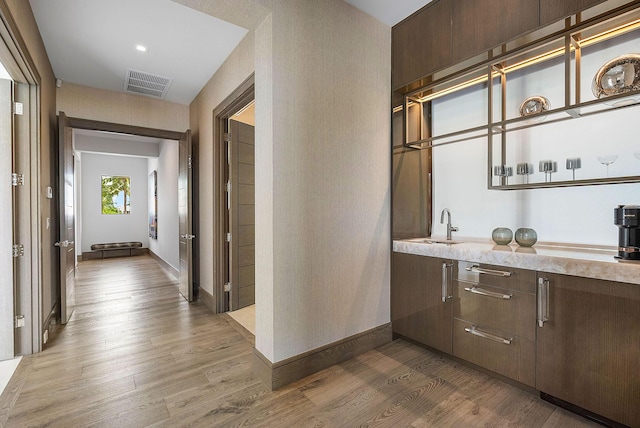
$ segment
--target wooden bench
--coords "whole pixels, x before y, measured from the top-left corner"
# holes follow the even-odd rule
[[[101,251],[102,253],[102,257],[104,260],[105,251],[124,250],[129,250],[129,256],[133,256],[133,250],[142,248],[142,242],[117,242],[115,243],[111,243],[91,244],[91,250],[96,252]]]

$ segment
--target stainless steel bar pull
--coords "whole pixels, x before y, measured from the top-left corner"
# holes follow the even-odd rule
[[[442,266],[442,302],[445,303],[451,298],[454,296],[450,295],[449,296],[448,287],[449,277],[448,272],[448,268],[454,265],[450,265],[443,261]]]
[[[473,287],[465,287],[464,289],[465,291],[480,295],[506,300],[511,300],[512,296],[513,295],[509,294],[498,293],[482,289],[475,286],[471,286]]]
[[[543,327],[545,322],[549,321],[549,279],[540,277],[538,280],[538,292],[537,319],[538,325],[541,329]]]
[[[513,338],[505,338],[488,333],[478,329],[475,326],[465,328],[465,331],[473,335],[494,341],[500,343],[508,345],[512,344]]]
[[[503,271],[491,269],[481,268],[477,265],[473,265],[473,266],[465,268],[465,270],[476,273],[503,277],[510,277],[512,273],[512,272],[507,271]]]

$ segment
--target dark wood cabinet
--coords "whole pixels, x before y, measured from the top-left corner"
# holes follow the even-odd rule
[[[540,0],[540,25],[543,26],[563,19],[571,15],[595,5],[604,1],[605,0],[564,0],[560,1],[556,0]]]
[[[543,326],[537,328],[536,379],[536,388],[543,392],[628,426],[640,426],[640,285],[622,283],[539,272],[539,297],[547,319]]]
[[[403,115],[400,111],[393,114],[392,125],[393,138],[392,173],[392,237],[399,239],[429,235],[431,222],[431,150],[422,150],[404,149],[402,144],[403,136]]]
[[[538,2],[529,0],[453,0],[452,17],[452,57],[453,63],[466,59],[487,51],[538,27]]]
[[[435,0],[423,9],[392,28],[392,88],[396,89],[420,79],[452,64],[451,47],[451,6],[452,0]]]
[[[454,299],[453,355],[530,386],[535,384],[536,272],[532,271],[459,261]]]
[[[392,256],[391,311],[392,326],[394,333],[418,342],[443,352],[451,354],[452,350],[452,303],[450,298],[442,299],[452,293],[452,282],[453,262],[449,260],[395,252]]]

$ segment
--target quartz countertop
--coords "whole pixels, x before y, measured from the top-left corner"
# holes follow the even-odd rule
[[[618,252],[612,248],[598,247],[592,247],[581,245],[572,246],[571,244],[539,243],[529,248],[521,247],[516,244],[504,245],[496,245],[491,241],[484,241],[472,238],[454,237],[461,243],[449,244],[425,243],[424,240],[429,238],[393,240],[393,251],[405,253],[511,267],[590,278],[640,284],[640,262],[632,262],[620,261],[614,257]]]

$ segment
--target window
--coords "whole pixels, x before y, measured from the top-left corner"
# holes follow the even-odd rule
[[[102,210],[102,214],[130,214],[130,177],[122,176],[102,176],[101,180]]]

